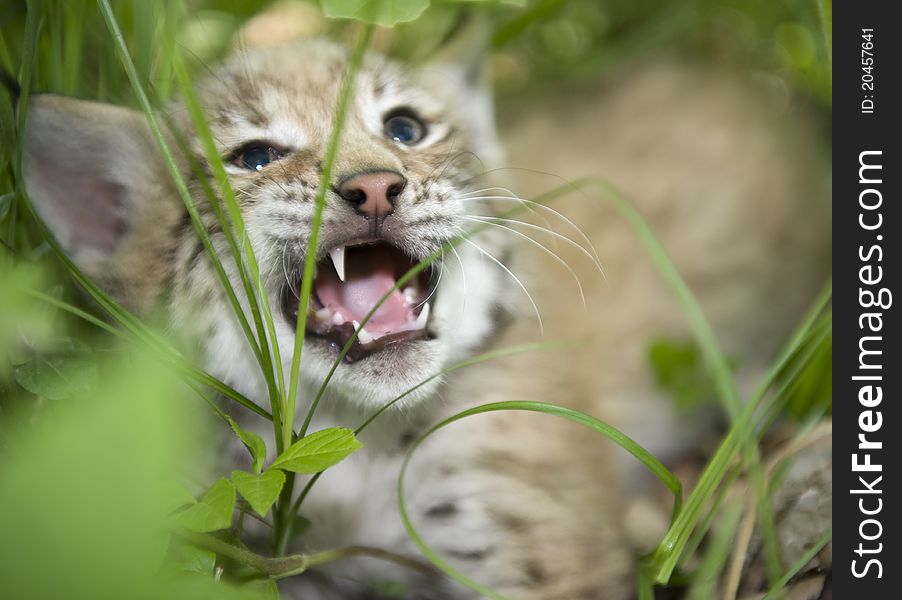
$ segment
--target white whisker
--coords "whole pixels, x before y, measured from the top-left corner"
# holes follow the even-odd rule
[[[550,212],[570,226],[586,244],[588,248],[594,256],[594,259],[600,268],[601,264],[600,258],[590,239],[573,221],[558,211],[544,204],[520,198],[510,198],[506,196],[489,197],[490,199],[516,201],[525,205],[530,206]],[[477,200],[479,198],[468,198],[469,201]]]
[[[440,284],[443,275],[444,267],[444,254],[442,254],[441,259],[441,266],[439,270],[439,275],[438,280],[432,290],[427,297],[415,306],[413,308],[415,309],[430,301],[429,300],[433,297],[437,290]]]
[[[537,225],[514,219],[509,219],[500,217],[486,216],[478,216],[470,215],[469,218],[475,220],[488,224],[493,224],[497,221],[515,224],[542,232],[552,236],[572,246],[586,256],[599,271],[604,279],[606,279],[606,274],[600,262],[596,257],[580,244],[569,238],[552,230]]]
[[[464,265],[462,260],[459,254],[454,246],[451,246],[451,249],[455,256],[459,264],[461,271],[463,294],[464,301],[463,302],[461,314],[462,316],[466,314],[467,302],[468,297],[467,286],[467,282]]]
[[[544,335],[544,325],[537,305],[529,292],[520,279],[516,277],[513,272],[496,258],[477,244],[466,237],[459,238],[469,244],[485,256],[494,262],[508,274],[516,283],[526,295],[534,310],[539,324],[541,334]]]
[[[508,192],[512,196],[487,196],[465,197],[459,198],[463,202],[480,202],[498,200],[513,200],[519,202],[523,208],[542,220],[549,229],[551,229],[551,224],[545,216],[529,206],[525,200],[517,196],[511,191],[506,188],[488,188],[485,190],[500,190]],[[556,248],[558,247],[556,238],[553,242]]]
[[[510,232],[524,239],[538,247],[549,255],[564,267],[572,276],[578,288],[583,306],[586,307],[586,302],[584,292],[579,278],[575,272],[566,261],[542,244],[529,236],[510,227],[496,223],[489,223],[490,225]],[[474,222],[481,223],[485,222],[480,219],[469,216],[463,216],[463,218]]]
[[[495,187],[490,187],[484,188],[477,190],[473,190],[461,194],[460,197],[469,197],[489,192],[496,191],[505,192],[510,195],[504,197],[519,198],[514,192],[507,188],[501,187]]]

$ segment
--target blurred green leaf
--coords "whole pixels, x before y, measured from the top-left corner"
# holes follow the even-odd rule
[[[0,323],[0,377],[6,375],[10,362],[17,361],[21,349],[26,346],[40,352],[48,345],[53,329],[53,323],[44,307],[34,302],[27,290],[44,288],[47,277],[45,271],[34,264],[22,262],[15,264],[8,260],[5,251],[0,247]]]
[[[384,26],[391,26],[401,22],[411,21],[419,17],[429,6],[431,0],[321,0],[323,11],[327,17],[338,18],[349,18]]]
[[[168,475],[194,468],[190,460],[201,450],[189,442],[203,439],[201,423],[182,396],[182,386],[155,361],[132,355],[102,369],[109,374],[91,396],[40,413],[40,426],[17,432],[14,452],[0,452],[0,488],[3,492],[0,518],[0,595],[4,598],[65,598],[69,600],[94,600],[100,598],[127,598],[131,600],[229,600],[233,598],[261,598],[250,590],[237,590],[210,577],[189,573],[176,580],[161,580],[161,563],[168,545],[166,508],[173,494],[163,487]]]
[[[241,589],[255,592],[263,600],[280,600],[281,597],[279,591],[277,581],[274,579],[255,579],[242,586]]]
[[[179,547],[179,553],[182,559],[179,564],[183,570],[203,574],[213,575],[216,561],[216,556],[214,552],[188,544],[184,544]]]
[[[254,474],[236,470],[231,473],[231,482],[241,495],[260,516],[265,516],[281,491],[286,479],[284,473],[277,469],[271,469],[261,474]]]
[[[161,495],[163,502],[163,509],[165,513],[169,513],[185,506],[196,504],[197,500],[192,496],[184,486],[170,479],[167,478],[160,482]]]
[[[290,539],[300,535],[309,530],[313,523],[307,518],[302,515],[298,514],[293,520],[289,534]]]
[[[806,345],[812,353],[808,363],[795,379],[787,382],[789,386],[786,393],[786,413],[797,420],[804,420],[813,415],[818,416],[832,413],[832,336],[829,336],[816,346]],[[777,379],[785,382],[795,363],[793,361]]]
[[[228,528],[231,524],[236,498],[235,488],[227,479],[223,478],[214,483],[198,502],[176,516],[177,522],[188,530],[198,532],[208,532]]]
[[[10,209],[15,198],[15,192],[10,192],[0,196],[0,222],[2,222],[6,217]]]
[[[370,587],[378,594],[380,598],[404,598],[409,588],[403,583],[395,581],[384,581],[382,582],[374,582]]]
[[[333,466],[341,461],[362,446],[350,429],[338,427],[334,427],[316,432],[305,437],[295,443],[287,449],[275,460],[270,469],[276,468],[303,474],[313,474]]]
[[[267,457],[267,452],[264,440],[256,433],[245,431],[230,417],[226,417],[231,427],[250,453],[253,461],[253,468],[256,473],[260,473]]]
[[[86,345],[73,338],[65,338],[52,352],[39,354],[27,362],[15,368],[15,378],[18,384],[33,394],[56,401],[63,400],[88,392],[97,385],[98,373],[96,361]]]
[[[691,341],[657,340],[650,345],[648,352],[648,359],[657,385],[671,395],[681,410],[690,410],[715,400],[716,392],[714,385],[705,365],[698,345]]]

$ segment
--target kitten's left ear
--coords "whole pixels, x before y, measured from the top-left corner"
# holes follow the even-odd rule
[[[161,291],[171,265],[176,226],[184,211],[172,187],[171,178],[142,114],[125,108],[48,94],[31,96],[23,137],[22,163],[25,186],[34,209],[75,264],[116,299],[134,309],[149,309]]]
[[[424,84],[435,91],[440,97],[450,99],[449,107],[455,114],[455,119],[467,132],[474,145],[474,149],[489,169],[501,165],[502,154],[496,131],[491,83],[490,54],[490,44],[491,30],[486,19],[477,13],[470,13],[444,46],[424,66],[422,73]]]

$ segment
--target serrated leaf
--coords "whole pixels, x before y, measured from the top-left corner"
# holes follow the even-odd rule
[[[65,339],[60,347],[51,352],[40,354],[15,368],[15,380],[21,387],[34,394],[55,401],[65,400],[73,396],[87,392],[96,386],[98,375],[97,365],[87,347],[75,339]]]
[[[177,522],[188,530],[198,532],[208,532],[227,528],[231,525],[232,516],[236,500],[236,494],[234,486],[227,479],[223,478],[214,483],[211,487],[198,502],[176,516]]]
[[[349,18],[384,26],[391,26],[401,22],[411,21],[419,17],[429,6],[431,0],[321,0],[322,10],[327,17],[338,18]]]
[[[276,468],[303,474],[313,474],[335,465],[362,446],[350,429],[338,427],[334,427],[313,433],[296,442],[276,458],[270,469]]]
[[[277,469],[271,469],[261,474],[254,474],[236,470],[231,473],[231,479],[232,483],[241,495],[260,516],[265,516],[281,491],[286,479],[284,473]]]
[[[215,572],[216,554],[211,551],[186,544],[179,547],[179,553],[182,559],[180,563],[182,570],[192,572],[211,575]]]
[[[260,473],[267,457],[267,452],[264,440],[258,435],[252,432],[245,431],[230,417],[226,417],[232,429],[248,450],[251,455],[253,462],[253,468],[256,473]]]

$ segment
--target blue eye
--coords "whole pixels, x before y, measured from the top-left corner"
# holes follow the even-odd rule
[[[271,146],[259,143],[255,143],[246,146],[236,152],[234,162],[236,165],[246,169],[258,171],[271,162],[280,158],[284,153]]]
[[[396,114],[388,116],[384,122],[385,134],[388,138],[400,143],[407,145],[412,145],[422,140],[426,134],[426,127],[420,120],[413,115],[406,112],[402,114]]]

